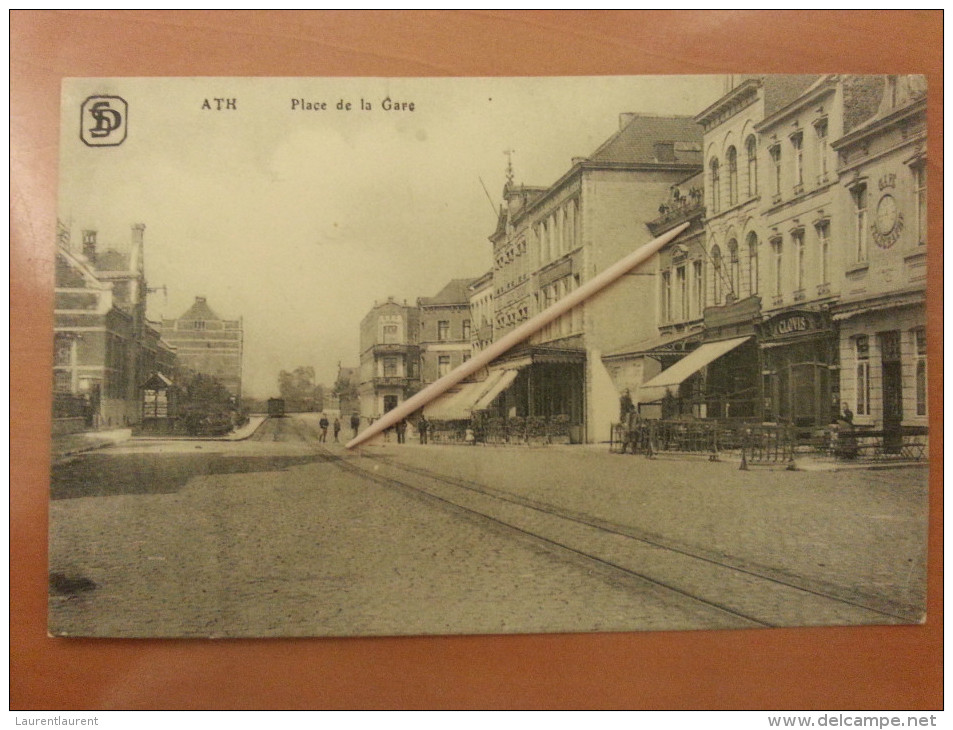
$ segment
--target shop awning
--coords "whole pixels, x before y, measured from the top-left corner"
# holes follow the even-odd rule
[[[465,383],[459,390],[443,394],[426,405],[423,409],[424,413],[428,419],[437,420],[464,420],[469,419],[470,415],[468,404],[472,404],[481,392],[485,381],[471,383]]]
[[[506,369],[499,372],[500,376],[490,388],[486,389],[473,406],[473,410],[483,410],[489,407],[495,398],[513,383],[518,374],[518,369]]]
[[[682,382],[701,369],[737,347],[751,338],[751,336],[742,337],[707,343],[702,345],[672,366],[639,387],[638,396],[638,403],[647,403],[661,400],[669,390],[675,393]]]

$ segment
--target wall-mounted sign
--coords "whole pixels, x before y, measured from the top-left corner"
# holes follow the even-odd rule
[[[779,314],[762,324],[762,336],[766,339],[791,338],[828,329],[826,317],[821,312],[803,311],[796,311]]]

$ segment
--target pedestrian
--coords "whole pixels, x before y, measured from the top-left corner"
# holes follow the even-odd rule
[[[352,413],[350,420],[350,425],[353,433],[353,437],[357,437],[360,426],[360,416],[356,413]]]
[[[336,417],[333,426],[333,433],[335,442],[339,442],[339,434],[341,430],[341,424],[340,419]]]
[[[418,424],[418,428],[420,444],[425,446],[428,442],[428,434],[430,426],[429,422],[423,414],[421,414]]]
[[[407,425],[406,420],[402,419],[396,424],[395,428],[397,435],[397,444],[405,444],[405,436]]]
[[[843,415],[842,417],[845,422],[852,425],[853,423],[853,417],[854,415],[849,406],[847,402],[843,402],[842,406],[843,410]]]
[[[326,416],[322,413],[319,425],[321,429],[321,433],[319,437],[319,442],[326,443],[328,428],[330,424]]]

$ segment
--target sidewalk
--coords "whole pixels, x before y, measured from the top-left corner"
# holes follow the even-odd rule
[[[51,456],[54,461],[90,451],[114,446],[128,441],[137,442],[164,441],[239,441],[251,437],[266,420],[267,416],[251,416],[247,424],[229,434],[218,437],[204,437],[161,435],[150,436],[144,435],[133,436],[130,428],[99,431],[82,432],[57,436],[52,439]]]
[[[252,436],[267,419],[267,416],[251,416],[245,425],[223,436],[194,436],[172,435],[138,435],[130,439],[133,441],[239,441],[244,440]]]
[[[132,436],[132,429],[127,428],[121,429],[83,432],[54,436],[51,443],[51,455],[53,461],[96,449],[104,448],[128,441]]]

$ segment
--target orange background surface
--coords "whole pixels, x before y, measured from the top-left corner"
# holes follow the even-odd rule
[[[619,709],[926,710],[942,708],[942,11],[682,11],[333,11],[11,11],[11,710],[201,709]],[[46,542],[52,351],[52,304],[60,79],[69,76],[471,76],[731,73],[925,73],[929,84],[930,193],[929,312],[932,471],[928,619],[923,626],[658,633],[297,640],[114,640],[46,638]]]

